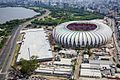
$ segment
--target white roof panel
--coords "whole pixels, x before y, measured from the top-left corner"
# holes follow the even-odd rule
[[[80,75],[82,76],[95,77],[102,77],[101,74],[100,70],[87,69],[81,69]]]
[[[26,34],[24,36],[23,43],[22,43],[19,53],[21,54],[18,55],[17,62],[22,58],[28,60],[29,60],[29,54],[30,52],[30,56],[38,56],[38,59],[50,58],[54,57],[52,56],[52,52],[48,50],[51,48],[50,47],[49,42],[47,39],[45,31],[42,29],[30,29],[25,31]]]

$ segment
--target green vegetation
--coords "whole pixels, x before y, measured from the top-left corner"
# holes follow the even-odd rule
[[[17,20],[14,20],[7,22],[3,24],[0,24],[0,30],[1,28],[0,33],[0,37],[1,35],[0,39],[1,38],[0,44],[0,48],[2,48],[8,37],[15,29],[18,25],[24,22],[26,20],[21,20],[15,19]]]
[[[62,9],[64,8],[60,9],[62,8],[48,8],[51,12],[50,17],[46,17],[45,19],[39,19],[41,20],[36,19],[32,22],[33,24],[49,26],[55,26],[61,23],[70,21],[79,20],[85,20],[98,19],[103,18],[103,15],[99,14],[100,13],[85,11],[82,7],[81,9],[73,8]]]
[[[20,44],[16,44],[15,51],[14,49],[14,54],[11,64],[11,66],[13,66],[17,58],[19,50],[20,50]]]
[[[11,34],[11,33],[15,27],[25,21],[26,20],[20,20],[16,19],[16,20],[9,21],[5,23],[0,25],[0,28],[3,29],[5,30],[3,31],[5,31],[3,35],[7,35],[6,36],[10,34]]]
[[[18,56],[21,45],[22,44],[16,44],[16,46],[14,50],[14,54],[13,58],[11,62],[11,66],[13,66],[16,61],[17,57]],[[24,37],[24,36],[25,35],[21,34],[17,37],[17,41],[22,41]]]
[[[41,20],[36,19],[30,23],[41,25],[50,26],[57,25],[59,21],[58,19],[49,18],[45,18],[43,19],[39,19]]]
[[[76,63],[77,65],[77,60],[73,60],[75,61],[72,61],[72,71],[74,74]]]
[[[73,65],[72,66],[72,71],[74,74],[75,69],[75,65],[77,65],[75,64]]]
[[[7,39],[7,37],[2,37],[2,39],[0,43],[0,48],[2,48]]]
[[[45,13],[45,10],[43,8],[39,7],[29,7],[29,9],[31,9],[35,11],[36,12],[40,13],[41,15]]]
[[[28,21],[29,20],[33,18],[26,18],[28,19],[24,19],[18,20],[18,19],[5,22],[7,23],[1,24],[0,25],[0,50],[2,48],[6,41],[9,35],[11,35],[18,26],[19,25],[24,22]],[[35,17],[39,16],[45,13],[45,9],[44,11],[43,9],[39,7],[40,8],[34,7],[30,7],[30,9],[32,9],[37,12],[40,12],[42,14],[35,16]]]
[[[120,68],[120,64],[115,65],[119,68]]]
[[[103,18],[103,15],[100,14],[95,12],[91,12],[84,10],[84,8],[79,9],[77,8],[67,8],[65,9],[61,8],[63,9],[59,8],[50,8],[51,14],[52,17],[55,18],[62,18],[66,20],[71,20],[69,21],[74,20],[88,20],[100,18]]]
[[[113,56],[112,58],[115,63],[116,61],[114,57]]]
[[[38,61],[36,56],[32,56],[30,59],[30,60],[21,59],[19,63],[18,62],[18,66],[20,66],[20,70],[19,70],[24,77],[26,77],[32,74],[33,74],[34,70],[39,66]]]
[[[92,55],[92,51],[91,53],[89,46],[88,49],[87,47],[83,53],[84,54],[88,54],[90,57]]]

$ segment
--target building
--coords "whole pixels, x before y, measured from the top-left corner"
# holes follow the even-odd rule
[[[37,56],[38,58],[36,59],[43,60],[51,60],[53,56],[52,53],[48,39],[46,35],[47,35],[43,29],[29,29],[21,32],[24,32],[25,34],[22,41],[19,53],[17,60],[18,63],[21,58],[28,60],[29,60],[31,56]]]
[[[107,69],[111,69],[110,65],[108,64],[94,64],[86,63],[82,63],[81,66],[82,69],[91,69],[100,70],[98,69],[102,70],[103,68]]]
[[[106,60],[89,60],[89,63],[92,64],[96,64],[101,65],[99,64],[104,65],[110,65],[114,64],[110,61]]]
[[[76,21],[66,22],[59,25],[53,30],[53,36],[55,40],[58,44],[62,44],[62,46],[72,48],[77,48],[82,47],[80,48],[89,47],[97,47],[101,45],[106,44],[109,39],[110,39],[112,35],[112,31],[110,27],[103,23],[99,21],[92,20],[90,21]]]
[[[80,76],[83,77],[88,77],[101,78],[102,76],[100,70],[88,69],[81,69]]]
[[[67,49],[69,50],[66,49],[64,50],[60,50],[58,54],[59,55],[62,57],[69,58],[73,58],[77,56],[77,52],[75,50]]]
[[[72,66],[72,60],[70,59],[65,58],[61,58],[60,61],[54,61],[54,65],[65,66]]]
[[[71,77],[72,73],[72,64],[71,59],[61,58],[60,61],[54,61],[53,63],[43,64],[45,65],[41,64],[35,71],[36,73],[40,73],[48,75],[50,75],[54,76],[52,75],[56,76],[69,77]]]
[[[104,64],[94,64],[86,63],[82,63],[81,66],[80,72],[81,70],[80,76],[84,77],[88,77],[101,78],[103,76],[105,76],[106,77],[115,75],[115,69],[116,71],[115,67],[112,66],[114,65]],[[102,75],[102,76],[101,77],[101,75]]]
[[[81,65],[81,69],[92,69],[99,70],[100,69],[100,65],[96,64],[83,63]]]

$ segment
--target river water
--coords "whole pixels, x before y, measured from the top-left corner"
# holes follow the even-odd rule
[[[32,10],[21,7],[3,7],[5,8],[0,8],[0,24],[5,23],[7,21],[14,20],[15,19],[19,19],[30,18],[34,16],[40,14]]]

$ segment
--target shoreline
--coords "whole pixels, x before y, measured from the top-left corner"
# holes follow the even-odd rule
[[[7,7],[16,8],[23,8],[31,10],[39,14],[32,16],[34,17],[22,18],[24,19],[19,19],[15,18],[17,19],[12,19],[2,23],[0,23],[0,25],[6,24],[6,22],[10,22],[16,20],[27,20],[37,17],[35,16],[40,16],[42,14],[39,12],[35,11],[35,10],[28,7],[18,7],[20,6],[13,7],[9,6],[5,7],[1,7],[0,5],[0,8],[9,8]]]

